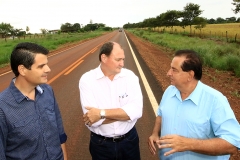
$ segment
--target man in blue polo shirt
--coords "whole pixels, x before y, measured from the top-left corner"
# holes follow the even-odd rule
[[[11,160],[15,159],[20,160],[65,160],[67,159],[65,143],[67,139],[63,126],[59,109],[52,89],[49,85],[45,84],[47,81],[47,76],[50,71],[47,58],[48,50],[43,47],[33,43],[24,42],[17,45],[12,52],[10,60],[12,70],[16,77],[11,82],[7,89],[0,93],[0,160]]]
[[[202,76],[202,64],[200,59],[196,52],[189,50],[180,50],[176,52],[171,64],[171,67],[167,74],[171,81],[171,84],[164,93],[158,109],[156,120],[152,134],[149,138],[149,148],[152,154],[156,154],[156,149],[155,144],[157,144],[159,151],[159,158],[162,160],[183,160],[187,159],[194,160],[228,160],[231,154],[235,154],[240,147],[240,126],[232,110],[226,97],[218,91],[202,83],[200,80]]]

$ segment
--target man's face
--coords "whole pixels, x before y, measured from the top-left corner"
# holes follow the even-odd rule
[[[47,56],[43,54],[36,54],[35,61],[33,65],[31,66],[31,70],[26,69],[25,76],[26,81],[31,84],[35,86],[42,84],[47,82],[47,76],[50,71],[51,71],[48,65],[47,66],[48,61]]]
[[[112,75],[116,75],[116,74],[120,73],[120,72],[124,65],[124,60],[125,58],[124,51],[120,46],[119,44],[114,44],[113,47],[113,49],[111,53],[108,57],[104,57],[106,58],[104,63],[107,67],[108,68],[108,72]]]
[[[186,86],[184,85],[187,84],[189,76],[189,72],[184,72],[181,67],[181,66],[186,58],[183,56],[179,57],[174,57],[171,63],[171,67],[169,71],[168,70],[167,75],[170,79],[171,80],[171,84],[179,88]]]

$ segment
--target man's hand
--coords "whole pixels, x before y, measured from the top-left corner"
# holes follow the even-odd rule
[[[84,107],[89,111],[85,112],[87,113],[83,115],[83,120],[86,125],[90,126],[94,123],[100,120],[101,119],[100,114],[100,109],[95,108],[91,107]]]
[[[159,140],[159,136],[151,135],[148,140],[148,146],[150,151],[154,156],[156,153],[156,149],[155,145],[157,140]]]
[[[191,139],[181,136],[177,135],[176,135],[168,135],[164,136],[160,137],[161,138],[157,141],[156,142],[159,148],[159,149],[166,148],[172,148],[171,150],[163,154],[166,156],[170,155],[176,152],[182,152],[190,149],[189,146]]]

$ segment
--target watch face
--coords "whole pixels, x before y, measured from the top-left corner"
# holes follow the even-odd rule
[[[101,110],[100,113],[101,119],[104,119],[105,117],[105,110]]]

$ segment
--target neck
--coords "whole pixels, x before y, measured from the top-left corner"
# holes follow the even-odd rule
[[[114,74],[110,72],[102,65],[100,67],[104,75],[110,79],[112,81],[115,75],[116,74]]]
[[[198,82],[199,81],[195,80],[193,81],[187,85],[185,86],[181,89],[179,89],[181,96],[182,100],[184,100],[193,92],[196,87],[198,83]]]
[[[20,77],[17,77],[15,83],[16,89],[17,87],[19,91],[24,95],[33,100],[35,99],[35,88],[36,86],[31,85],[28,83],[27,82],[24,78]]]

